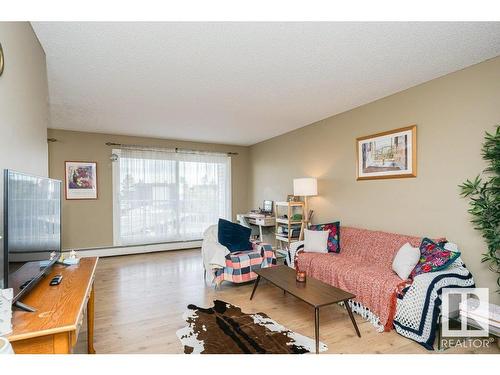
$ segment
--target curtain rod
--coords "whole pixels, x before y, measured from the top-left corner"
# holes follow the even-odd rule
[[[222,152],[200,151],[180,148],[174,147],[176,148],[169,148],[158,146],[133,145],[129,144],[123,144],[111,142],[106,142],[105,145],[110,146],[114,146],[126,148],[152,150],[170,150],[176,153],[190,153],[197,154],[201,153],[210,154],[225,154],[231,156],[240,155],[236,152]]]

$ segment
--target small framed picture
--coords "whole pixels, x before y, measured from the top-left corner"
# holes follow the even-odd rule
[[[287,197],[287,202],[297,202],[299,201],[299,197],[292,194],[288,194]]]
[[[72,161],[65,161],[65,195],[67,200],[75,200],[96,199],[98,198],[97,189],[97,162]]]
[[[416,132],[416,125],[406,127],[358,138],[357,139],[357,179],[362,180],[412,177],[417,177],[417,155]]]

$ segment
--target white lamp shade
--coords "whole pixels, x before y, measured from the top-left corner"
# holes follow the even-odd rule
[[[317,179],[315,178],[298,178],[293,180],[293,185],[294,195],[299,196],[313,196],[318,194],[317,189]]]

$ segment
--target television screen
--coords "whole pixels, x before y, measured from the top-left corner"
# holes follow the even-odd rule
[[[6,286],[14,289],[14,300],[18,299],[25,289],[29,289],[45,271],[51,265],[59,258],[61,247],[61,181],[30,175],[9,170],[4,171],[4,277]]]

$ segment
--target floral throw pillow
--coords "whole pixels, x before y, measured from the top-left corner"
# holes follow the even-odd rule
[[[428,238],[424,238],[421,243],[420,248],[421,257],[419,261],[413,270],[410,275],[411,279],[420,274],[441,270],[447,268],[451,264],[459,257],[460,253],[451,251],[445,249]]]
[[[337,222],[322,224],[310,225],[308,230],[321,231],[329,231],[328,239],[327,244],[327,249],[329,253],[340,253],[340,223],[338,220]]]

